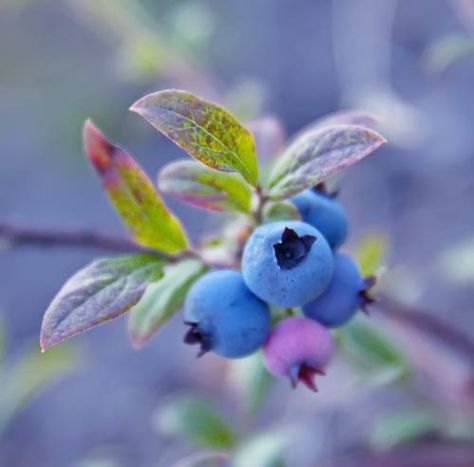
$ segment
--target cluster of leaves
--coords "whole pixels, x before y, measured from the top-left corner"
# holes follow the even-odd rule
[[[368,118],[357,114],[340,114],[312,125],[294,137],[279,155],[264,187],[259,173],[254,135],[223,108],[184,91],[166,90],[148,95],[136,102],[131,108],[195,159],[173,162],[162,170],[157,180],[160,190],[194,206],[215,211],[234,211],[246,217],[251,227],[265,221],[296,216],[295,210],[285,199],[320,183],[371,153],[386,141],[378,133],[362,125]],[[204,251],[192,247],[181,224],[166,207],[153,183],[129,154],[109,141],[92,122],[87,121],[84,127],[84,144],[87,156],[101,179],[104,189],[137,244],[144,249],[141,253],[97,260],[73,276],[62,288],[45,313],[41,333],[41,346],[43,350],[68,338],[129,311],[129,327],[132,343],[139,348],[181,307],[187,291],[194,281],[211,266]],[[271,139],[272,135],[258,135],[257,140]],[[232,266],[239,268],[238,253]]]

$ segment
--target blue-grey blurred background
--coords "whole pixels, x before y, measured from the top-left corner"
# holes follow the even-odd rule
[[[341,200],[351,217],[351,247],[367,232],[380,232],[390,243],[389,267],[392,293],[407,306],[418,306],[474,337],[474,2],[470,0],[357,0],[233,0],[114,0],[0,0],[0,220],[40,228],[90,229],[120,234],[124,233],[81,149],[80,133],[83,120],[90,116],[116,141],[127,148],[153,177],[164,163],[184,154],[126,109],[144,93],[169,87],[185,88],[225,104],[244,120],[275,113],[282,119],[289,135],[322,115],[342,109],[362,108],[379,117],[379,129],[390,141],[388,146],[347,172],[341,184]],[[123,318],[75,339],[67,349],[74,361],[58,363],[70,370],[35,383],[35,371],[44,371],[36,361],[20,371],[19,384],[31,385],[0,429],[0,466],[169,466],[196,449],[157,430],[152,418],[155,408],[177,393],[191,393],[214,401],[232,421],[239,414],[230,369],[212,355],[196,363],[193,350],[181,344],[182,326],[178,316],[141,352],[129,347]],[[430,410],[435,406],[458,437],[430,429],[420,437],[433,446],[453,445],[461,460],[474,425],[463,417],[474,408],[469,364],[445,347],[408,331],[393,337],[413,361],[411,382],[360,381],[351,366],[337,361],[321,385],[319,395],[290,391],[285,381],[276,382],[256,423],[259,428],[282,422],[296,425],[303,431],[284,453],[288,466],[339,465],[370,465],[363,456],[405,446],[402,439],[381,436],[376,426],[392,412],[419,406],[421,400]],[[55,293],[72,273],[103,252],[75,249],[8,248],[0,245],[0,312],[6,337],[4,371],[0,375],[0,393],[16,367],[36,348],[42,315]],[[216,215],[207,216],[169,200],[169,204],[181,217],[194,239],[217,223]],[[442,465],[474,465],[457,463],[450,457]],[[393,465],[436,465],[403,463]]]

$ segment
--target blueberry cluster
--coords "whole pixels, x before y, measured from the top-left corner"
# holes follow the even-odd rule
[[[237,358],[251,354],[262,347],[265,365],[272,374],[288,377],[294,387],[300,382],[316,391],[314,380],[317,373],[322,375],[334,349],[329,328],[339,326],[349,321],[359,308],[364,308],[370,300],[367,291],[373,282],[362,277],[356,264],[351,258],[337,251],[347,237],[347,219],[342,207],[331,196],[313,189],[302,193],[290,199],[298,210],[302,220],[281,221],[264,224],[256,228],[246,241],[242,257],[242,271],[222,270],[210,272],[200,278],[190,289],[185,304],[185,323],[190,325],[184,342],[200,345],[200,355],[210,351],[227,358]],[[272,327],[272,310],[280,310],[285,317]]]

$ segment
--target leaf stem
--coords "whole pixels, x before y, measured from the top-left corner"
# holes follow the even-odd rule
[[[256,225],[258,225],[262,223],[263,219],[263,209],[265,205],[265,203],[269,200],[268,196],[264,191],[260,184],[255,189],[255,193],[257,197],[257,204],[255,209],[253,213],[253,218]]]

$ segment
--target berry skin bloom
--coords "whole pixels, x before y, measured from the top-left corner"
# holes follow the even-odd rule
[[[343,244],[347,236],[348,228],[348,224],[345,212],[338,202],[326,195],[317,192],[313,190],[308,190],[299,194],[291,199],[292,203],[296,206],[301,216],[303,221],[318,229],[325,237],[332,249],[336,249]]]
[[[317,391],[314,379],[316,374],[324,374],[324,369],[329,362],[333,351],[333,346],[331,334],[325,327],[318,323],[303,317],[292,317],[281,321],[275,326],[263,348],[264,363],[269,371],[276,376],[287,376],[294,388],[300,381],[313,391]]]
[[[345,255],[336,253],[334,256],[334,273],[328,288],[316,299],[303,307],[304,314],[309,318],[316,320],[326,326],[334,327],[342,325],[351,319],[358,309],[365,306],[370,299],[366,292],[371,283],[371,279],[365,280],[361,277],[359,270],[355,262],[349,257]]]
[[[244,282],[240,272],[231,270],[220,270],[205,274],[193,284],[186,298],[184,309],[184,320],[190,327],[183,341],[190,344],[199,344],[201,348],[198,357],[209,351],[228,358],[236,358],[245,356],[252,353],[262,346],[269,333],[270,325],[270,315],[267,305],[249,291]]]
[[[283,221],[263,225],[257,228],[249,238],[244,249],[242,261],[242,272],[246,283],[250,290],[263,300],[276,306],[285,307],[301,306],[313,300],[323,292],[329,284],[333,271],[333,262],[331,249],[323,236],[317,229],[301,221]]]

